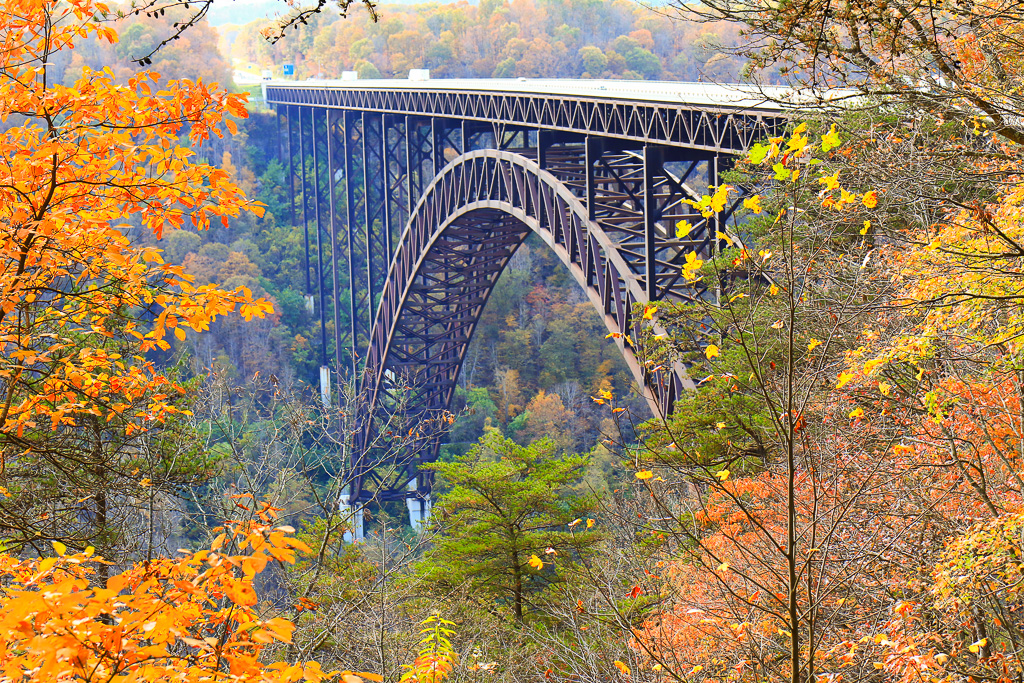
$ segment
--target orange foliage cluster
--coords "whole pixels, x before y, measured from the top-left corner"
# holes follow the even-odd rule
[[[202,82],[172,81],[154,93],[157,74],[145,71],[118,85],[110,72],[85,71],[71,88],[47,81],[47,61],[56,51],[72,49],[77,41],[92,37],[113,43],[118,38],[110,26],[89,20],[109,8],[94,1],[13,0],[0,7],[0,67],[5,77],[0,90],[0,118],[10,123],[0,137],[0,259],[4,264],[0,277],[0,378],[4,385],[0,430],[20,441],[27,429],[47,430],[74,425],[86,417],[109,421],[118,415],[140,428],[175,411],[168,399],[180,391],[137,353],[168,348],[167,333],[184,339],[186,330],[205,331],[215,318],[237,309],[246,319],[267,314],[271,306],[244,289],[227,291],[211,285],[195,286],[181,268],[165,264],[158,249],[135,247],[133,232],[144,229],[159,236],[169,229],[205,229],[213,221],[225,222],[242,211],[261,211],[260,206],[247,199],[221,169],[195,161],[196,151],[179,143],[182,138],[197,147],[224,128],[234,131],[233,117],[245,116],[244,99]],[[152,324],[142,324],[143,311],[152,314]]]
[[[40,560],[20,560],[0,554],[0,681],[102,680],[107,681],[203,681],[226,680],[248,682],[321,681],[335,674],[322,671],[318,663],[265,663],[265,650],[275,643],[290,643],[294,625],[281,618],[263,619],[257,611],[253,578],[272,561],[294,563],[296,552],[310,552],[302,542],[290,537],[290,527],[273,527],[273,510],[263,505],[256,522],[229,522],[210,548],[175,559],[165,558],[137,565],[107,580],[102,588],[95,585],[96,567],[104,561],[93,557],[92,549],[70,555],[60,543],[54,543],[58,556]]]

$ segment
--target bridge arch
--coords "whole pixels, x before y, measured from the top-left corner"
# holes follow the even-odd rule
[[[406,416],[424,423],[448,409],[469,341],[490,294],[506,264],[531,231],[537,233],[556,254],[602,316],[609,331],[618,334],[617,345],[655,414],[664,414],[680,392],[693,386],[681,365],[652,373],[641,365],[623,337],[636,334],[642,321],[634,314],[634,305],[648,303],[644,288],[633,274],[611,238],[588,215],[587,207],[570,189],[532,159],[507,150],[483,149],[462,154],[447,164],[426,188],[411,215],[390,266],[373,327],[361,393],[372,407],[401,398]],[[429,461],[434,454],[425,452],[416,459]]]

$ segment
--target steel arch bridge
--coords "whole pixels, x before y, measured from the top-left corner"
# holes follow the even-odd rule
[[[304,226],[306,307],[320,316],[321,398],[330,403],[330,373],[356,383],[364,412],[347,462],[350,503],[408,499],[413,517],[427,513],[432,478],[418,466],[436,458],[461,365],[478,319],[502,270],[530,232],[537,233],[565,265],[601,315],[655,414],[667,414],[680,392],[693,387],[682,366],[652,370],[641,365],[624,339],[640,329],[635,304],[700,296],[680,273],[687,254],[713,255],[742,198],[707,220],[683,201],[700,197],[735,156],[761,138],[777,135],[788,119],[779,102],[791,94],[788,90],[697,84],[596,81],[491,80],[264,82],[264,99],[278,111],[280,151],[292,196],[292,224]],[[381,476],[368,452],[376,434],[370,412],[400,410],[411,440],[395,475]],[[676,222],[686,219],[694,226],[684,240],[676,237]]]

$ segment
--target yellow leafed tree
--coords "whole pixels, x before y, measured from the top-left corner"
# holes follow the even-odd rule
[[[246,319],[268,313],[270,305],[245,291],[225,291],[214,286],[193,286],[181,269],[164,263],[157,248],[135,246],[132,230],[156,234],[180,228],[202,229],[245,211],[260,211],[260,206],[246,199],[223,171],[195,160],[195,151],[178,143],[181,136],[197,147],[224,128],[235,130],[230,116],[245,116],[244,101],[213,84],[174,80],[158,93],[150,88],[158,75],[144,72],[119,85],[109,72],[86,71],[71,89],[48,81],[47,62],[56,51],[73,49],[75,40],[95,35],[112,43],[118,38],[111,27],[92,18],[109,10],[94,1],[13,0],[0,7],[0,117],[8,127],[0,136],[0,320],[0,379],[3,383],[0,408],[5,457],[30,449],[49,432],[76,425],[83,418],[127,417],[128,429],[142,429],[174,410],[167,398],[178,390],[140,355],[150,349],[168,349],[168,333],[183,339],[187,330],[204,331],[216,317],[237,309]]]
[[[309,552],[308,546],[290,536],[291,528],[273,526],[274,511],[263,504],[255,521],[228,523],[209,548],[174,559],[166,558],[139,564],[107,580],[103,586],[94,586],[95,568],[101,564],[90,549],[71,555],[61,543],[53,544],[58,556],[40,560],[19,560],[3,554],[0,561],[0,681],[101,680],[115,682],[140,681],[319,681],[336,674],[323,672],[317,663],[261,662],[265,649],[275,643],[290,642],[294,625],[285,619],[260,617],[253,579],[271,561],[293,563],[297,552]]]

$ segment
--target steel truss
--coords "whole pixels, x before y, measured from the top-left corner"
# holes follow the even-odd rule
[[[544,109],[559,125],[521,125],[534,104],[517,104],[512,116],[493,96],[459,116],[425,116],[439,106],[453,107],[463,99],[402,92],[402,106],[387,98],[355,101],[326,92],[327,106],[280,105],[278,111],[291,188],[298,202],[293,219],[302,221],[306,247],[306,300],[317,301],[324,361],[339,377],[357,384],[362,410],[348,462],[349,503],[429,496],[432,480],[418,466],[434,459],[451,417],[447,412],[473,331],[501,271],[529,233],[537,232],[556,253],[598,310],[655,414],[668,414],[680,392],[694,387],[682,366],[651,370],[640,365],[626,341],[640,332],[636,306],[659,300],[684,300],[710,295],[682,278],[681,266],[690,252],[706,258],[717,251],[744,195],[736,194],[727,210],[706,219],[688,205],[715,185],[731,153],[751,143],[759,132],[772,132],[781,120],[729,115],[727,127],[660,128],[617,120],[595,136],[602,110],[581,102],[578,110],[593,114],[586,122],[572,117],[560,103]],[[388,416],[389,429],[408,442],[387,476],[372,467],[381,454],[372,452],[382,440],[375,414]],[[630,116],[641,116],[645,107],[631,102]],[[656,106],[658,120],[668,121],[662,104]],[[295,96],[311,97],[320,91],[302,89]],[[510,114],[504,121],[487,118],[497,113]],[[676,141],[684,128],[686,143]]]
[[[591,134],[648,143],[671,145],[722,153],[742,152],[759,139],[777,135],[788,119],[782,113],[739,110],[733,107],[714,107],[596,98],[533,94],[432,90],[427,82],[423,90],[347,89],[323,87],[267,85],[266,92],[267,103],[342,109],[419,117],[444,117],[459,121],[474,121],[497,125]]]

